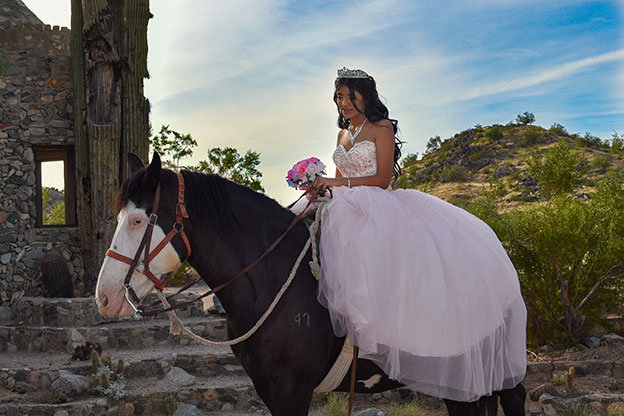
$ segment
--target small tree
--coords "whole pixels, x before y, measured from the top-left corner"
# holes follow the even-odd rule
[[[176,167],[179,166],[180,159],[193,155],[193,149],[199,144],[192,137],[190,134],[182,134],[169,128],[169,125],[162,125],[158,135],[150,137],[150,143],[154,151],[158,152],[161,155],[172,158],[172,160],[169,164]]]
[[[501,140],[504,136],[503,130],[502,126],[501,126],[497,124],[490,127],[485,134],[486,137],[492,141],[496,141]]]
[[[401,163],[403,168],[409,167],[410,166],[414,164],[418,161],[418,152],[414,153],[411,153],[407,155],[402,159]]]
[[[426,146],[426,148],[425,155],[426,155],[430,154],[439,150],[441,146],[441,140],[439,135],[430,138]]]
[[[525,113],[519,114],[516,118],[516,123],[522,125],[529,125],[534,123],[535,121],[535,116],[534,114],[527,111],[523,112]]]
[[[536,180],[541,191],[544,197],[549,198],[553,196],[572,192],[576,187],[582,183],[587,167],[585,158],[579,150],[572,149],[565,140],[562,140],[552,148],[545,151],[538,149],[533,149],[525,160],[528,166],[528,172],[530,176]]]
[[[623,155],[624,153],[624,135],[620,135],[617,131],[613,130],[615,131],[612,134],[612,138],[610,142],[610,152],[619,155]]]
[[[553,123],[549,129],[550,132],[553,133],[560,135],[568,135],[568,132],[566,128],[562,125],[558,123]]]
[[[260,163],[260,154],[249,149],[242,157],[235,148],[229,147],[222,148],[218,147],[209,150],[207,155],[208,159],[204,161],[200,161],[198,165],[192,169],[199,172],[208,173],[215,173],[238,183],[249,187],[257,191],[264,192],[263,188],[260,181],[262,174],[257,168]]]

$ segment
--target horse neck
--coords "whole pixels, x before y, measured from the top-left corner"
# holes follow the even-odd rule
[[[242,269],[260,257],[275,239],[285,231],[294,217],[291,213],[263,195],[248,191],[230,183],[225,191],[231,203],[231,216],[223,224],[199,212],[190,211],[190,226],[186,227],[193,253],[188,261],[202,277],[210,287],[214,288],[228,281],[238,274]],[[281,285],[283,280],[280,275],[276,280],[274,265],[280,264],[272,259],[266,259],[257,264],[245,275],[238,278],[216,294],[231,318],[243,309],[247,316],[256,314],[252,312],[255,306],[260,312],[265,306],[265,300],[271,297]],[[289,232],[288,241],[305,240],[300,230]],[[271,255],[275,256],[284,255],[284,250],[279,246]],[[303,242],[292,246],[303,246]]]

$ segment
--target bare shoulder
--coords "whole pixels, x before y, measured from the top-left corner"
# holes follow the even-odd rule
[[[392,123],[388,119],[384,119],[378,121],[373,124],[375,129],[375,134],[376,140],[386,140],[386,141],[390,140],[394,143],[394,131]]]
[[[338,132],[337,141],[337,146],[341,144],[346,145],[349,139],[348,138],[348,134],[347,129],[342,129]]]
[[[374,123],[374,126],[379,129],[384,129],[388,130],[388,128],[391,133],[394,133],[394,131],[392,123],[387,119],[383,119]]]

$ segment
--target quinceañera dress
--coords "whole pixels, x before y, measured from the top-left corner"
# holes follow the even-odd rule
[[[526,310],[521,294],[516,271],[495,233],[482,221],[468,212],[431,195],[414,190],[393,190],[370,186],[333,187],[333,197],[324,208],[320,247],[322,272],[319,291],[319,301],[328,308],[336,335],[349,337],[352,343],[359,347],[359,357],[373,360],[391,378],[427,394],[459,401],[472,401],[496,391],[515,387],[524,378],[526,366],[525,346]],[[376,143],[367,140],[358,142],[348,151],[339,144],[332,158],[343,176],[358,177],[376,175]]]

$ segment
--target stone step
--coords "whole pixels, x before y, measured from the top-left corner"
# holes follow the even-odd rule
[[[42,326],[0,326],[0,352],[72,352],[77,345],[83,344],[87,341],[100,344],[103,349],[114,348],[129,348],[140,349],[156,345],[180,344],[184,345],[197,343],[187,337],[175,336],[169,333],[169,321],[159,319],[151,321],[130,321],[106,322],[93,326],[66,328]],[[218,315],[209,315],[204,317],[195,317],[183,319],[185,325],[197,334],[208,339],[220,341],[227,338],[226,319]]]
[[[10,306],[10,310],[0,315],[0,324],[5,325],[39,326],[62,327],[80,327],[89,326],[111,321],[119,321],[118,317],[114,319],[102,317],[99,313],[93,297],[83,298],[57,298],[35,297],[20,297]],[[204,303],[201,299],[179,309],[176,313],[181,318],[204,316]],[[170,304],[185,302],[195,297],[196,293],[182,293],[171,300]],[[156,294],[150,294],[143,303],[150,304],[157,301]],[[167,314],[160,314],[154,317],[148,317],[144,319],[150,321],[156,319],[167,319]],[[128,317],[121,320],[131,320],[134,318]]]
[[[184,383],[190,385],[176,385],[166,377],[146,377],[130,379],[124,391],[125,395],[121,400],[114,400],[108,397],[88,394],[66,403],[55,404],[62,396],[41,393],[39,402],[20,402],[20,397],[6,397],[8,402],[0,404],[0,415],[23,415],[36,416],[51,415],[63,409],[70,415],[88,414],[101,415],[131,415],[135,414],[152,415],[172,414],[171,409],[182,403],[194,404],[205,414],[232,414],[232,412],[248,412],[256,414],[270,414],[257,395],[249,378],[243,375],[218,375],[209,378],[197,377]]]
[[[102,351],[102,355],[110,354],[114,366],[120,357],[125,363],[124,375],[127,380],[162,377],[175,367],[181,369],[194,376],[207,378],[230,375],[245,376],[244,371],[229,348],[195,345],[183,346],[152,347],[139,351],[132,349],[114,349]],[[0,356],[0,387],[16,393],[27,393],[40,390],[49,390],[51,385],[59,376],[60,370],[68,371],[73,374],[90,377],[94,371],[90,360],[84,361],[71,361],[68,353],[5,353]]]

